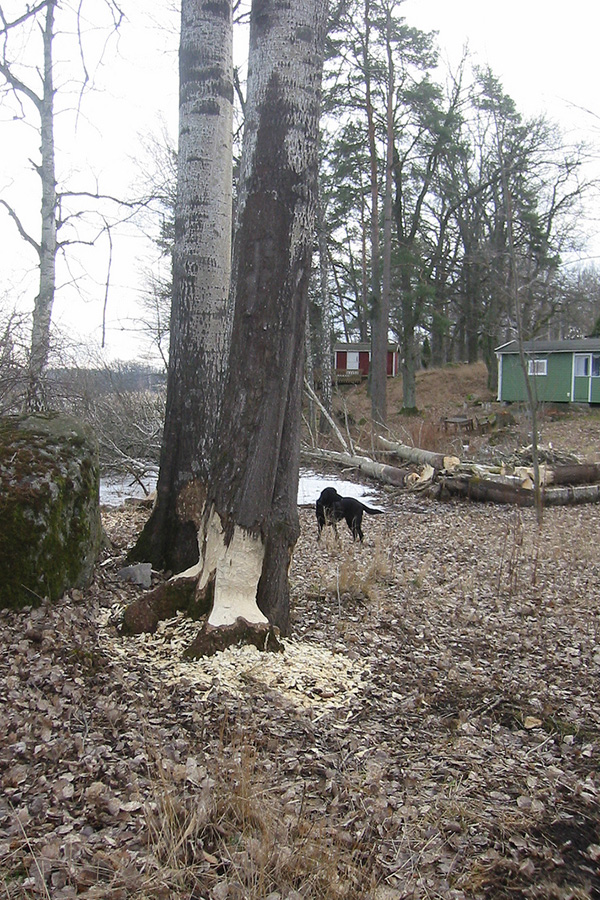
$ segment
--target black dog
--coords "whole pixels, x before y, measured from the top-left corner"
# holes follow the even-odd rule
[[[364,511],[372,515],[381,514],[383,510],[373,509],[365,505],[360,501],[351,497],[343,497],[339,495],[335,488],[329,487],[323,490],[316,503],[316,514],[318,525],[318,541],[324,525],[332,525],[337,537],[337,522],[345,519],[355,541],[358,537],[363,542],[362,520]]]

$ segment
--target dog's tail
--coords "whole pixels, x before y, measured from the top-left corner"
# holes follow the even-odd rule
[[[371,515],[383,514],[384,510],[381,509],[371,508],[363,504],[362,503],[363,509],[364,511]]]

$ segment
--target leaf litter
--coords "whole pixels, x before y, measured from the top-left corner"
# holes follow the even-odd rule
[[[292,629],[282,654],[236,648],[206,660],[184,661],[181,653],[200,625],[179,616],[161,625],[156,634],[127,639],[118,632],[119,614],[141,589],[119,581],[116,574],[147,513],[137,506],[103,511],[111,546],[90,590],[72,593],[57,604],[0,614],[3,653],[0,658],[0,894],[11,898],[282,898],[453,898],[599,898],[600,858],[598,750],[600,745],[599,516],[595,506],[550,509],[539,530],[532,510],[461,503],[440,504],[391,490],[381,497],[386,514],[366,522],[364,547],[329,531],[318,544],[313,512],[300,510],[302,531],[292,563]]]

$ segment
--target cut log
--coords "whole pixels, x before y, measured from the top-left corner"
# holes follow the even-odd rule
[[[575,505],[586,503],[591,503],[600,502],[600,484],[584,484],[580,485],[573,485],[550,488],[546,488],[542,494],[543,502],[544,506]]]
[[[474,477],[457,476],[459,477],[446,477],[432,487],[431,496],[456,496],[477,501],[526,506],[533,506],[535,497],[533,490],[507,483]],[[547,487],[542,490],[542,506],[574,505],[592,502],[600,502],[600,484],[584,485],[553,487]]]
[[[406,470],[376,462],[365,456],[356,456],[346,453],[318,449],[312,450],[304,449],[301,455],[314,459],[318,459],[334,463],[349,468],[357,469],[372,478],[387,484],[404,487],[408,473]]]
[[[522,506],[533,506],[534,492],[513,484],[472,476],[443,477],[438,484],[434,486],[433,494],[443,496],[448,495],[461,497],[475,501],[490,502],[504,504],[514,504]]]
[[[551,468],[547,477],[547,483],[551,483],[556,485],[575,484],[592,484],[595,482],[600,482],[600,464],[578,464],[576,465],[565,465],[555,466]]]
[[[385,449],[393,452],[400,458],[418,465],[429,465],[438,470],[443,470],[450,471],[455,469],[460,465],[460,461],[457,457],[449,456],[408,446],[388,440],[382,436],[378,436],[378,441]]]

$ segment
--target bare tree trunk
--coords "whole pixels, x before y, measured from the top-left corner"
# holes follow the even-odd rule
[[[305,318],[316,206],[317,149],[320,89],[326,14],[326,0],[254,0],[251,17],[250,52],[238,229],[235,252],[235,306],[229,367],[209,495],[200,533],[199,593],[215,597],[208,624],[191,652],[204,653],[228,631],[238,641],[240,620],[247,622],[253,635],[263,627],[267,636],[273,624],[286,633],[289,613],[288,567],[299,530],[297,502]]]
[[[332,408],[332,386],[333,382],[332,361],[332,318],[331,297],[329,289],[329,259],[326,235],[324,225],[324,211],[322,207],[322,198],[319,191],[317,221],[317,233],[319,253],[319,265],[321,296],[321,329],[319,353],[321,364],[321,399],[323,407],[330,416]],[[326,415],[320,415],[319,430],[321,434],[328,433],[330,429],[329,421]]]
[[[382,290],[378,298],[374,298],[372,321],[371,397],[373,424],[385,427],[387,422],[387,358],[391,279],[392,208],[393,164],[394,142],[394,67],[391,43],[391,10],[386,8],[386,44],[388,67],[386,117],[386,163],[385,174]]]
[[[370,31],[371,9],[370,0],[364,0],[364,24],[365,32],[363,44],[363,70],[365,82],[365,108],[367,119],[367,128],[370,168],[370,193],[371,199],[370,222],[371,248],[371,277],[370,281],[371,293],[371,364],[369,372],[369,389],[371,397],[373,419],[377,422],[380,414],[384,414],[385,397],[382,397],[380,372],[374,371],[374,364],[379,363],[381,326],[382,319],[381,312],[380,233],[379,212],[379,180],[376,138],[375,111],[373,106],[370,49]],[[373,397],[373,378],[375,378],[376,397]],[[382,389],[385,393],[385,381]]]
[[[399,486],[405,486],[407,470],[377,462],[370,458],[337,451],[316,449],[303,451],[303,455],[309,458],[323,460],[341,465],[346,469],[351,468],[356,469],[368,476],[384,483]]]
[[[520,363],[526,387],[528,402],[531,418],[532,455],[534,475],[534,492],[537,524],[541,527],[543,519],[543,506],[541,492],[538,445],[538,435],[537,412],[538,405],[535,384],[529,376],[528,367],[523,345],[523,327],[521,301],[519,289],[519,277],[514,240],[514,225],[511,196],[504,159],[503,148],[498,128],[498,122],[495,114],[496,136],[501,172],[501,179],[503,199],[506,215],[506,227],[510,261],[512,297],[517,328],[517,337]]]
[[[39,292],[35,300],[32,322],[32,332],[26,405],[29,410],[38,410],[44,407],[43,374],[49,357],[51,319],[55,293],[57,240],[57,201],[55,163],[54,118],[53,51],[55,1],[47,4],[43,38],[43,93],[38,106],[40,117],[40,149],[41,155],[40,174],[42,189],[41,215],[42,219],[41,240],[38,248],[40,268]]]
[[[305,379],[307,384],[311,386],[312,394],[308,392],[308,426],[311,434],[315,436],[317,429],[317,405],[314,401],[315,370],[313,355],[310,316],[307,310],[305,325]]]
[[[217,3],[183,0],[181,16],[178,176],[173,267],[173,288],[166,414],[155,508],[131,557],[153,561],[154,565],[178,572],[194,564],[198,558],[197,534],[204,502],[227,362],[229,297],[231,266],[233,69],[232,64],[232,0]]]

